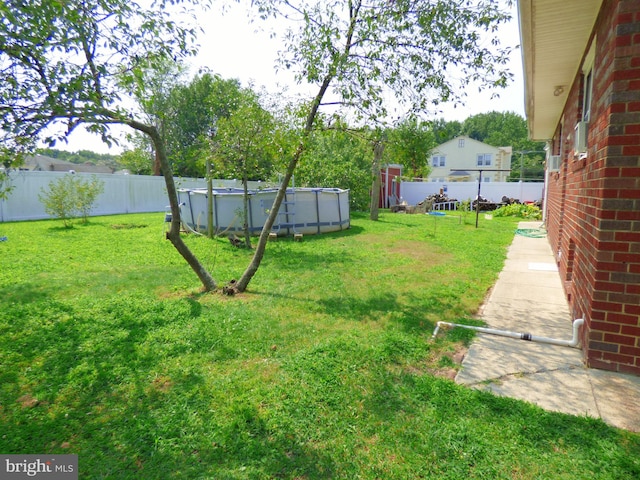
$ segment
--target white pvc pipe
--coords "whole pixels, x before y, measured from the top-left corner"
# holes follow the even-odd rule
[[[471,326],[440,321],[436,323],[436,327],[431,338],[435,338],[441,326],[455,327],[459,327],[473,330],[478,332],[507,337],[517,339],[561,346],[573,347],[577,347],[579,343],[579,329],[584,323],[584,319],[580,318],[575,320],[573,323],[573,338],[570,340],[561,340],[538,336],[527,333],[522,333],[503,330],[499,330],[490,328]]]

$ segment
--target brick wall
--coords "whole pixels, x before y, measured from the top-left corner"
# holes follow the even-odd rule
[[[593,97],[589,127],[587,156],[583,159],[573,151],[574,127],[582,117],[583,75],[579,74],[571,88],[563,114],[564,123],[558,126],[551,147],[564,158],[561,172],[549,174],[547,214],[547,227],[551,244],[556,251],[558,263],[574,318],[584,318],[583,342],[586,362],[591,367],[640,374],[640,0],[605,0],[595,27],[595,46]]]

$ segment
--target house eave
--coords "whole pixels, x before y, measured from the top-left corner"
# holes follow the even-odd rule
[[[551,138],[560,119],[571,87],[578,73],[603,0],[518,0],[518,11],[525,86],[525,108],[530,138],[537,140],[546,140]]]

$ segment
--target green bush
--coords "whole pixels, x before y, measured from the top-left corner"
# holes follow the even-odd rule
[[[50,182],[48,191],[43,188],[39,198],[44,205],[46,213],[62,220],[65,227],[70,226],[70,219],[81,216],[84,223],[87,223],[89,214],[94,205],[96,199],[104,190],[104,183],[93,176],[90,181],[85,181],[80,177],[78,177],[73,174],[69,174],[55,181]]]
[[[519,217],[532,220],[540,220],[542,217],[541,209],[537,205],[523,204],[509,204],[494,210],[493,215],[497,217],[503,217],[510,216]]]

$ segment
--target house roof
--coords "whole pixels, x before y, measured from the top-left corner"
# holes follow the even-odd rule
[[[512,146],[504,147],[496,147],[474,139],[468,136],[464,135],[460,135],[448,141],[441,144],[434,148],[433,152],[438,152],[450,145],[458,145],[458,141],[462,139],[466,142],[470,142],[477,145],[481,145],[486,148],[487,152],[492,151],[498,153],[498,151],[503,151],[508,154],[512,153]]]
[[[601,5],[603,0],[518,0],[518,9],[525,87],[525,107],[530,137],[534,140],[546,140],[551,138],[561,117],[569,90],[580,68]]]
[[[72,170],[76,172],[93,173],[113,173],[112,169],[103,165],[95,165],[90,163],[78,164],[57,159],[43,155],[37,154],[26,158],[24,164],[21,168],[36,171],[62,171],[66,172]]]

